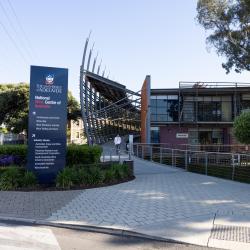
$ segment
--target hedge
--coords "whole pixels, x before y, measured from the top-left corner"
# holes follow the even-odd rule
[[[77,145],[70,145],[67,147],[66,164],[66,165],[85,164],[90,164],[99,162],[102,152],[102,148],[99,146],[78,145]]]
[[[102,150],[103,149],[99,146],[77,145],[68,145],[67,147],[66,160],[66,165],[83,164],[90,164],[99,162],[101,156]],[[27,163],[27,159],[28,149],[27,145],[1,145],[0,148],[0,166],[13,165],[13,164],[18,165],[24,165]]]

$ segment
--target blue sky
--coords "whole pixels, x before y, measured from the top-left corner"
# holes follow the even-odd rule
[[[195,19],[196,13],[196,0],[107,0],[38,0],[34,1],[26,0],[0,0],[0,37],[1,41],[0,52],[0,82],[18,82],[22,81],[29,82],[30,74],[30,65],[36,65],[69,68],[69,88],[77,98],[79,91],[79,72],[85,40],[90,30],[92,30],[90,42],[95,42],[95,53],[99,50],[99,57],[110,72],[110,78],[124,84],[129,88],[136,91],[140,89],[145,76],[149,74],[152,78],[152,88],[165,88],[178,87],[179,81],[226,81],[249,82],[249,71],[238,74],[233,72],[227,75],[221,65],[223,58],[217,56],[213,49],[209,54],[205,41],[206,34],[202,27],[198,25]],[[10,2],[18,17],[18,22],[11,10],[8,1]],[[20,28],[20,24],[25,32]]]

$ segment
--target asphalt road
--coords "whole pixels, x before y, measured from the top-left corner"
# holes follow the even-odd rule
[[[101,233],[96,233],[79,230],[58,228],[54,227],[31,225],[25,225],[21,223],[9,223],[7,224],[2,222],[0,225],[0,250],[26,250],[31,249],[48,250],[52,249],[55,250],[59,249],[66,250],[107,250],[150,250],[156,249],[161,250],[165,249],[178,250],[196,250],[211,249],[211,248],[195,246],[193,245],[162,242],[150,240],[134,237],[120,236]]]

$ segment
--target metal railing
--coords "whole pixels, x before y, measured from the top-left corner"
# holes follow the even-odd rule
[[[101,156],[101,162],[117,162],[122,163],[124,161],[132,160],[132,157],[131,150],[120,149],[117,152],[115,147],[111,147],[103,151],[103,152]]]
[[[133,155],[137,157],[142,159],[156,162],[167,165],[184,169],[184,170],[198,173],[208,175],[215,176],[227,179],[250,183],[250,154],[232,153],[217,152],[197,151],[178,149],[169,148],[165,147],[154,147],[153,145],[139,144],[133,144]]]
[[[250,145],[234,144],[183,144],[163,143],[149,143],[151,144],[145,143],[138,143],[141,145],[167,148],[183,150],[196,151],[218,152],[235,153],[245,154],[249,154],[250,152]]]

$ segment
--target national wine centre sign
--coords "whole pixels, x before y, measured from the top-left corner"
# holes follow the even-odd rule
[[[53,182],[58,172],[63,169],[65,165],[66,145],[67,104],[68,82],[68,69],[36,66],[31,66],[30,87],[29,112],[28,150],[28,169],[36,174],[40,183],[49,183]]]

